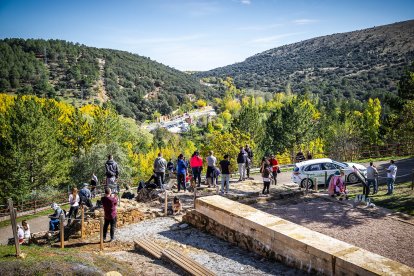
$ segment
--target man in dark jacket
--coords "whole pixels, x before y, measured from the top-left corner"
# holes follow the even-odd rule
[[[113,160],[113,156],[112,155],[108,155],[108,159],[106,163],[105,162],[106,178],[106,185],[109,186],[116,194],[117,189],[116,180],[118,178],[119,174],[118,167],[117,163]]]
[[[241,146],[240,151],[237,157],[237,161],[238,165],[239,173],[240,176],[239,181],[241,181],[245,180],[246,175],[246,171],[245,171],[247,159],[247,154],[243,147],[242,148]]]
[[[246,145],[244,149],[247,155],[246,166],[246,170],[247,178],[250,179],[250,167],[253,161],[253,152],[249,145]]]

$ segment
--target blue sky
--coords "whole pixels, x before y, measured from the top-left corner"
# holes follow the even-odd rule
[[[14,37],[27,38],[62,39],[95,47],[118,49],[136,53],[181,70],[207,70],[241,61],[252,55],[279,46],[323,35],[350,31],[407,20],[414,19],[414,1],[392,0],[388,1],[374,0],[289,0],[136,0],[98,0],[25,0],[0,0],[0,38]]]

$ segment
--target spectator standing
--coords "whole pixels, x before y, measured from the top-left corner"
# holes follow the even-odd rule
[[[118,167],[117,163],[113,160],[113,156],[112,155],[108,155],[108,159],[105,165],[106,177],[106,185],[112,189],[112,191],[116,192],[117,191],[116,180],[118,179],[119,173]]]
[[[92,196],[91,192],[88,188],[88,184],[87,183],[83,183],[83,186],[81,190],[79,191],[80,203],[82,206],[85,205],[89,208],[92,208],[92,204],[91,200]]]
[[[197,150],[193,155],[190,160],[190,166],[192,169],[193,177],[196,182],[198,181],[197,187],[200,187],[201,183],[201,174],[202,170],[203,162],[202,158],[199,156],[199,152]]]
[[[268,194],[269,194],[270,184],[271,179],[272,175],[272,168],[269,162],[270,161],[266,161],[264,165],[264,166],[262,174],[263,180],[263,184],[264,184],[262,192],[263,195]]]
[[[80,198],[78,194],[78,190],[75,186],[72,190],[71,194],[69,196],[70,209],[68,215],[68,224],[70,224],[71,223],[72,215],[75,220],[78,212],[80,199]]]
[[[216,165],[217,160],[215,156],[213,155],[214,153],[215,152],[211,151],[210,150],[209,155],[206,159],[207,163],[208,167],[207,165],[206,179],[209,187],[213,184],[214,184],[214,173]]]
[[[274,157],[276,156],[272,154],[270,160],[269,158],[269,162],[272,168],[272,174],[275,186],[277,183],[277,176],[279,169],[279,165],[278,160]]]
[[[109,242],[113,241],[116,227],[117,217],[117,206],[118,200],[116,196],[116,194],[112,194],[110,188],[106,186],[105,191],[105,196],[102,197],[101,200],[104,210],[104,218],[103,235],[103,239],[106,240],[106,239],[108,228],[109,225],[111,227],[110,232],[110,238]]]
[[[177,165],[177,180],[178,192],[180,192],[182,186],[184,190],[185,193],[186,189],[186,183],[185,183],[187,171],[187,165],[185,161],[184,160],[183,154],[181,154],[178,156]]]
[[[307,154],[307,160],[311,160],[312,159],[312,155],[310,151],[308,151]]]
[[[239,181],[241,181],[245,180],[246,175],[245,174],[246,171],[245,170],[247,159],[247,154],[243,147],[241,147],[240,150],[239,155],[238,153],[237,159],[239,174],[240,176]]]
[[[373,194],[376,194],[378,190],[378,185],[377,181],[378,171],[373,163],[374,162],[370,162],[370,166],[368,166],[367,171],[367,185],[365,193],[364,193],[367,198],[370,193],[370,187],[372,184],[373,188]]]
[[[226,186],[226,190],[225,193],[227,194],[229,191],[230,170],[230,161],[228,160],[229,156],[226,154],[225,156],[224,154],[224,159],[220,161],[219,166],[220,164],[221,172],[221,192],[223,195],[224,191],[224,185]]]
[[[174,171],[174,164],[172,160],[173,159],[169,159],[168,163],[167,164],[167,170],[169,174],[170,180]]]
[[[387,186],[388,190],[387,195],[389,195],[393,194],[394,186],[395,181],[397,172],[397,167],[395,164],[394,160],[392,160],[390,161],[391,165],[387,168]]]
[[[166,160],[162,157],[162,153],[160,152],[154,162],[154,172],[156,176],[156,183],[160,188],[164,188],[163,187],[165,176],[165,172],[167,168],[167,164]]]
[[[249,145],[247,145],[246,144],[245,149],[247,155],[246,168],[246,174],[248,179],[250,179],[250,169],[251,165],[253,162],[253,152]]]
[[[96,194],[96,188],[99,182],[98,183],[98,179],[94,172],[91,178],[90,185],[91,183],[91,192],[92,198],[95,198]]]

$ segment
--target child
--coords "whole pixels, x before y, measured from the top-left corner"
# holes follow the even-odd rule
[[[22,226],[24,233],[24,239],[27,241],[29,241],[31,235],[30,228],[30,227],[26,220],[23,220],[22,222]]]
[[[173,215],[177,215],[181,213],[182,209],[182,205],[178,197],[175,196],[173,200],[172,211],[173,209]]]
[[[272,176],[272,166],[271,166],[269,161],[267,160],[266,160],[264,165],[262,174],[264,187],[263,186],[262,195],[269,194],[269,192],[270,184]]]

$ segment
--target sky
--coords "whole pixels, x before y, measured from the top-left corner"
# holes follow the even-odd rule
[[[318,0],[153,0],[28,0],[0,0],[0,38],[28,38],[61,39],[94,47],[123,50],[144,56],[180,70],[190,70],[203,71],[243,61],[248,57],[272,48],[320,36],[351,31],[408,20],[414,19],[414,0]]]

